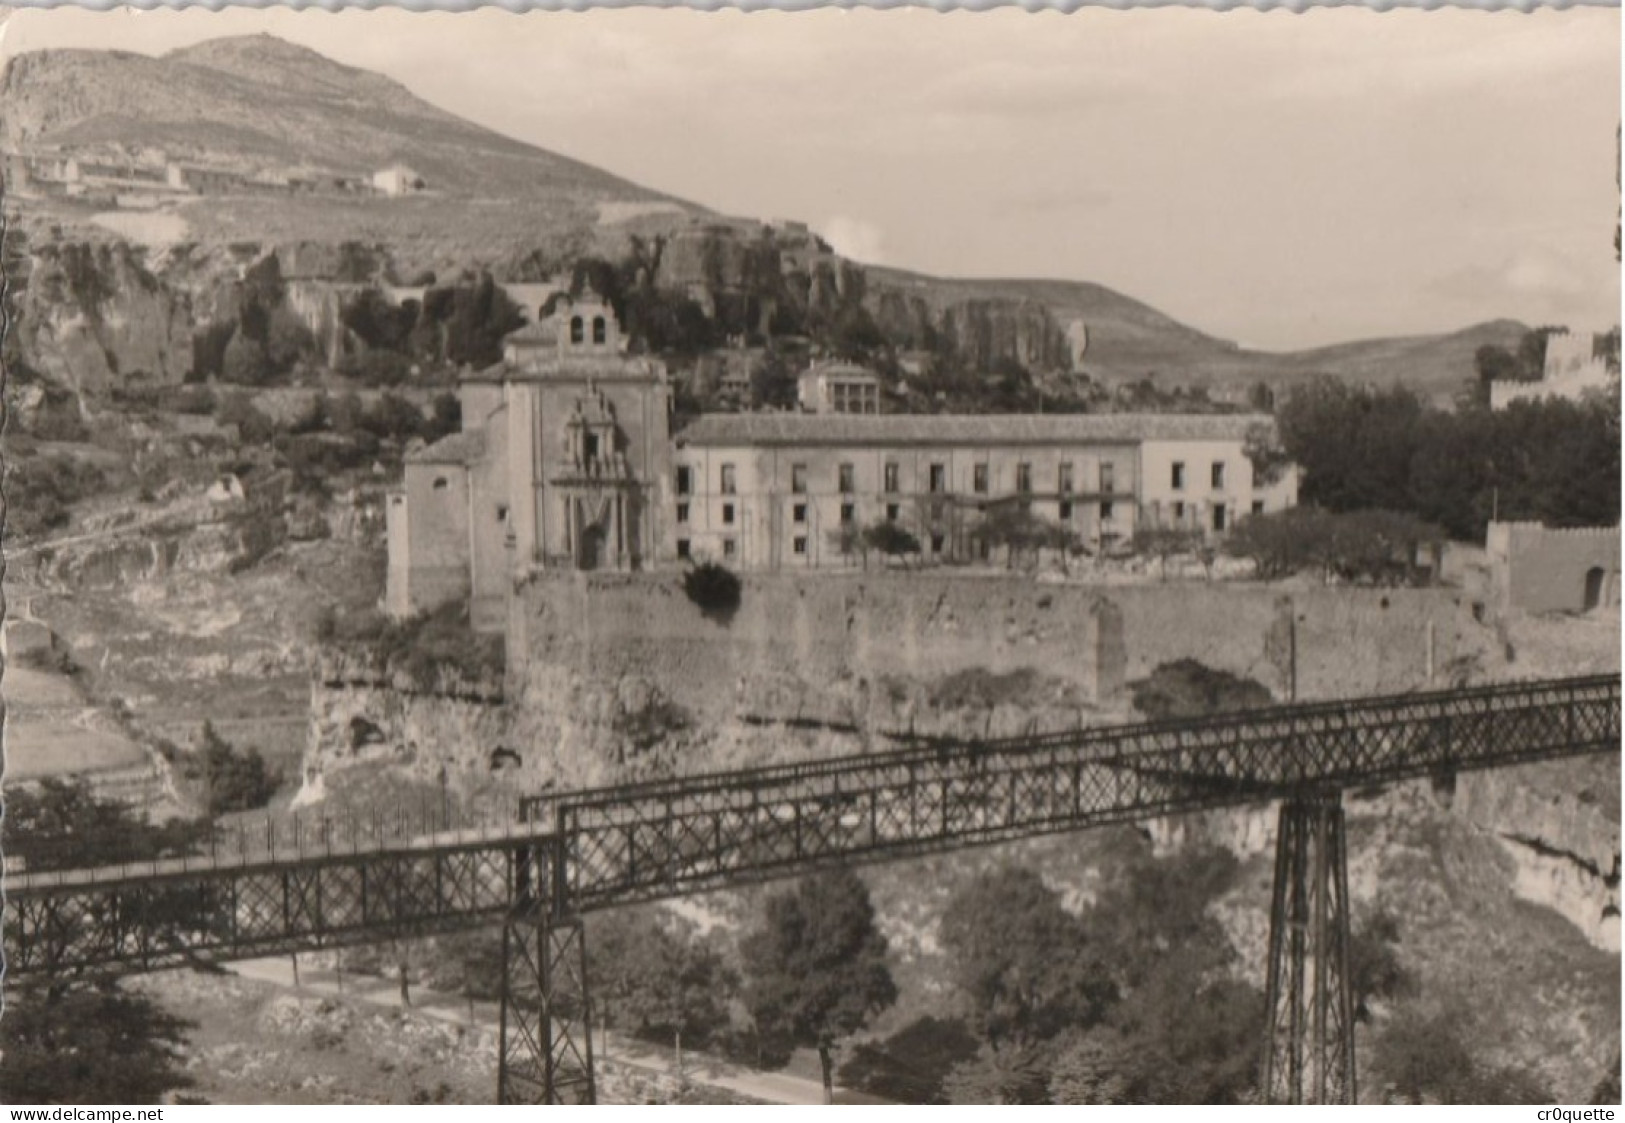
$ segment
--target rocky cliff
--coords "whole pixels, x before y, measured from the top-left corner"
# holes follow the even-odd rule
[[[192,369],[191,329],[193,310],[191,293],[156,276],[141,249],[120,242],[95,245],[79,243],[45,245],[35,252],[18,288],[16,329],[24,361],[47,378],[80,393],[99,393],[113,388],[179,383]]]

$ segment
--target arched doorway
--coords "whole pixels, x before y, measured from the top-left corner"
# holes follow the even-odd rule
[[[1593,567],[1586,571],[1584,589],[1584,610],[1588,612],[1596,609],[1602,605],[1606,587],[1606,571],[1601,567]]]
[[[605,527],[600,523],[591,523],[581,529],[579,548],[578,568],[582,570],[593,570],[598,568],[602,563],[606,534]]]

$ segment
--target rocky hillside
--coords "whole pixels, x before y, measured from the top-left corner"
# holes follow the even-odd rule
[[[65,50],[18,55],[0,78],[0,133],[9,197],[27,241],[12,277],[38,276],[24,298],[22,356],[32,367],[74,388],[97,390],[139,375],[168,382],[197,372],[186,330],[228,332],[237,275],[252,262],[278,254],[282,275],[317,285],[290,297],[314,344],[309,358],[332,362],[350,343],[334,332],[336,302],[321,284],[394,284],[488,268],[499,280],[540,281],[586,257],[625,262],[637,238],[665,246],[651,283],[700,307],[717,339],[764,329],[797,334],[829,324],[894,353],[929,351],[968,373],[1019,366],[1035,373],[1203,386],[1230,398],[1260,379],[1277,386],[1322,371],[1364,381],[1405,381],[1435,396],[1449,396],[1472,372],[1473,351],[1482,343],[1516,344],[1522,325],[1496,321],[1449,335],[1363,342],[1289,355],[1242,350],[1100,285],[1067,281],[937,279],[844,261],[805,230],[723,219],[564,156],[506,137],[432,107],[389,78],[340,65],[310,50],[263,35],[210,41],[156,58],[126,52]],[[398,198],[374,191],[370,174],[397,161],[411,166],[423,189]],[[289,255],[349,245],[366,247],[367,267],[328,252],[329,268],[290,268]],[[165,178],[199,166],[217,177],[176,190]]]
[[[1528,327],[1514,320],[1496,320],[1441,334],[1355,341],[1328,347],[1292,352],[1270,352],[1246,349],[1179,322],[1148,305],[1100,285],[1077,281],[1001,279],[949,280],[890,270],[872,270],[873,284],[905,294],[910,301],[934,308],[981,301],[1016,301],[1042,310],[1063,327],[1078,321],[1087,327],[1087,348],[1083,368],[1092,375],[1110,381],[1150,378],[1160,383],[1203,386],[1220,393],[1233,392],[1261,381],[1277,390],[1314,374],[1331,374],[1356,382],[1403,383],[1432,398],[1448,401],[1475,374],[1474,353],[1481,345],[1492,344],[1515,351]]]
[[[289,197],[247,208],[228,191],[191,201],[180,212],[188,227],[207,237],[243,240],[273,236],[285,227],[355,237],[357,220],[369,215],[374,227],[417,237],[445,232],[454,213],[480,227],[478,203],[523,207],[502,217],[510,224],[521,220],[541,237],[592,226],[599,204],[676,204],[659,194],[563,156],[497,134],[428,105],[391,79],[333,62],[320,54],[266,35],[210,41],[156,58],[125,52],[67,50],[30,53],[11,60],[0,86],[0,143],[9,153],[70,155],[104,163],[192,164],[250,174],[301,172],[365,178],[394,161],[406,162],[422,179],[428,194],[403,206],[351,205],[331,221],[332,199]]]

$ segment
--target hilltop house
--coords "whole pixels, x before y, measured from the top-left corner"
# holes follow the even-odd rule
[[[1505,409],[1513,401],[1558,398],[1578,401],[1589,392],[1602,391],[1619,384],[1620,374],[1617,364],[1617,342],[1612,350],[1613,364],[1610,363],[1609,336],[1563,331],[1547,336],[1542,376],[1539,381],[1496,380],[1490,384],[1491,408],[1497,410]]]
[[[501,363],[465,376],[460,389],[464,430],[408,455],[402,486],[387,501],[389,563],[386,608],[403,616],[467,596],[477,628],[501,629],[508,590],[527,573],[547,568],[636,570],[709,557],[740,568],[850,566],[859,561],[840,550],[841,528],[889,520],[913,530],[930,559],[976,557],[975,526],[992,508],[1013,503],[1065,526],[1095,548],[1129,537],[1138,525],[1181,527],[1216,537],[1247,516],[1296,503],[1296,473],[1269,484],[1255,481],[1244,443],[1267,416],[1043,415],[711,414],[672,434],[667,369],[656,359],[628,355],[608,302],[589,291],[554,298],[542,319],[509,335]]]
[[[802,410],[811,413],[875,414],[881,413],[880,380],[875,374],[856,364],[839,362],[814,365],[799,376],[797,384],[798,402]]]
[[[404,164],[397,163],[375,171],[370,179],[374,189],[388,196],[396,197],[414,193],[424,190],[427,184],[416,172]]]

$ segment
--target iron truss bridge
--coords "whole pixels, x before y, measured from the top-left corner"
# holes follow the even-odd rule
[[[4,932],[8,974],[57,978],[86,970],[124,972],[229,960],[503,923],[504,980],[498,1097],[502,1102],[592,1102],[594,1095],[581,915],[592,910],[806,872],[822,864],[879,860],[1238,804],[1282,800],[1271,923],[1264,1094],[1276,1102],[1350,1102],[1355,1098],[1352,1007],[1347,974],[1348,904],[1342,789],[1620,749],[1620,679],[1597,676],[1263,709],[1208,719],[1150,723],[985,741],[929,740],[892,752],[609,787],[524,800],[517,822],[479,827],[433,824],[334,842],[327,824],[282,848],[211,843],[208,853],[135,866],[24,872],[8,877]]]

